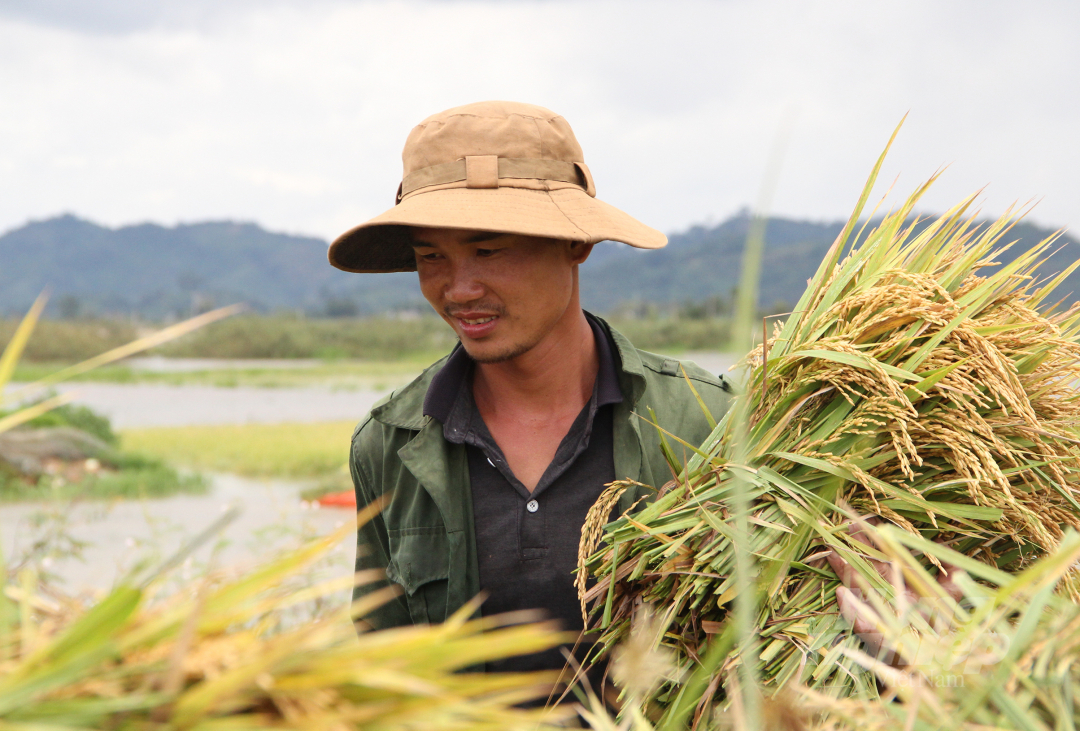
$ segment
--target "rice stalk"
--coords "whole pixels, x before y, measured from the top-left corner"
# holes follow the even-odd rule
[[[352,622],[393,596],[393,589],[372,593],[352,607],[302,623],[288,622],[288,609],[327,594],[348,592],[354,581],[352,575],[296,593],[290,581],[354,530],[351,525],[237,577],[213,575],[165,598],[156,595],[156,583],[121,585],[92,607],[39,594],[33,577],[5,585],[0,610],[0,728],[9,729],[498,729],[544,729],[573,715],[571,709],[521,709],[515,705],[546,697],[555,674],[487,674],[467,671],[491,660],[548,649],[567,639],[546,624],[521,624],[522,617],[470,619],[477,607],[466,605],[443,625],[410,627],[358,634]],[[359,575],[355,581],[372,581],[375,576]]]
[[[598,580],[582,598],[599,633],[599,653],[628,639],[638,607],[649,606],[661,622],[654,641],[673,650],[686,678],[731,627],[733,601],[738,595],[735,515],[741,483],[752,505],[746,549],[753,558],[756,646],[731,645],[717,672],[723,675],[749,661],[769,693],[788,684],[804,686],[826,698],[877,698],[878,678],[854,658],[861,644],[838,613],[834,596],[839,581],[824,559],[831,549],[852,565],[869,588],[891,598],[894,589],[869,564],[884,555],[848,536],[843,525],[853,515],[874,515],[914,536],[934,541],[1010,574],[1022,571],[1033,561],[1056,550],[1067,530],[1080,528],[1080,399],[1074,385],[1080,377],[1080,307],[1051,307],[1050,293],[1074,269],[1040,278],[1039,268],[1055,242],[1053,236],[995,269],[996,259],[1007,247],[1008,228],[1023,214],[1011,210],[991,224],[977,225],[973,195],[934,220],[911,222],[912,212],[936,175],[870,230],[855,231],[881,164],[880,158],[857,206],[789,318],[747,357],[748,377],[743,394],[707,440],[651,505],[595,531],[598,514],[585,523],[594,529],[580,568]],[[669,714],[685,711],[685,685],[669,682],[653,700]],[[1080,578],[1072,567],[1061,576],[1059,592],[1080,599]],[[721,695],[715,682],[694,698],[699,716]]]
[[[45,294],[37,299],[23,319],[0,359],[0,403],[7,401],[17,401],[34,393],[43,391],[58,383],[171,341],[205,326],[236,314],[247,309],[240,303],[216,309],[168,326],[123,345],[59,370],[5,395],[3,391],[14,369],[15,364],[22,353],[45,304]]]

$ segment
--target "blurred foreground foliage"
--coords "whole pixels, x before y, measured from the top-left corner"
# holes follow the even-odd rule
[[[42,320],[37,322],[35,330],[30,336],[22,353],[22,359],[30,361],[60,361],[67,362],[82,361],[135,340],[138,335],[138,327],[130,321],[121,319],[102,319],[98,320]],[[20,323],[19,319],[0,320],[0,350],[7,347]]]
[[[41,590],[30,570],[9,579],[0,563],[4,591],[0,593],[0,729],[386,729],[542,729],[573,714],[569,707],[554,711],[519,709],[514,705],[548,696],[551,674],[498,675],[474,672],[489,660],[546,649],[566,639],[544,624],[507,625],[497,618],[470,619],[476,605],[465,606],[446,624],[357,633],[352,622],[394,595],[392,587],[374,593],[350,608],[296,615],[329,595],[348,592],[354,581],[374,581],[375,575],[347,576],[314,586],[306,585],[303,572],[354,529],[352,525],[238,575],[211,574],[168,596],[161,596],[161,578],[199,544],[199,539],[151,574],[129,578],[92,607]]]
[[[594,697],[583,714],[596,731],[891,731],[898,728],[914,731],[1056,731],[1080,726],[1080,605],[1067,596],[1062,583],[1080,556],[1080,535],[1067,531],[1057,549],[1013,575],[893,526],[865,525],[866,537],[892,566],[891,595],[869,590],[858,611],[883,646],[879,657],[858,644],[834,645],[827,661],[869,673],[876,680],[876,692],[840,697],[795,678],[779,688],[742,688],[737,673],[720,668],[725,658],[736,643],[731,630],[713,636],[698,661],[681,677],[685,689],[661,718],[655,698],[675,670],[671,653],[650,635],[660,627],[646,603],[638,615],[639,631],[624,644],[612,662],[625,700],[618,719],[613,719]],[[927,555],[951,567],[960,600],[942,590],[933,572],[926,567]],[[757,718],[744,702],[712,702],[714,690],[720,699],[756,698]]]
[[[118,345],[46,375],[25,386],[8,390],[11,378],[39,322],[48,297],[42,294],[19,323],[12,328],[0,357],[0,500],[41,500],[51,498],[62,500],[102,497],[158,497],[182,491],[205,492],[207,485],[199,476],[183,476],[159,460],[122,451],[108,419],[84,407],[71,405],[72,395],[50,393],[56,383],[158,345],[239,311],[237,307],[221,308]]]
[[[163,591],[168,575],[237,514],[233,509],[157,569],[137,569],[104,598],[90,606],[49,590],[32,567],[20,562],[10,571],[0,551],[0,729],[281,729],[542,729],[574,714],[572,710],[523,710],[517,705],[546,698],[552,679],[549,674],[491,675],[477,672],[490,660],[545,650],[567,639],[547,625],[508,624],[493,618],[471,619],[479,606],[474,602],[439,627],[420,626],[357,634],[354,622],[398,592],[393,586],[370,594],[347,611],[327,611],[326,597],[347,593],[355,583],[377,580],[378,574],[348,575],[313,587],[305,576],[311,566],[355,530],[355,524],[236,576],[208,575],[175,593]],[[27,474],[53,477],[47,466],[58,458],[39,450],[43,440],[65,436],[101,452],[77,461],[85,473],[94,473],[110,455],[144,467],[160,463],[118,454],[110,423],[83,409],[65,406],[66,395],[28,404],[19,402],[0,418],[0,434],[7,439],[8,457]],[[45,302],[40,296],[0,356],[0,396],[13,371]],[[116,353],[92,359],[85,367],[107,363]],[[381,503],[356,516],[358,522],[372,517]]]

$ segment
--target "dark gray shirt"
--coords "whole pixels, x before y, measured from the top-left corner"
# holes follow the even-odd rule
[[[561,442],[554,457],[531,494],[514,475],[476,407],[471,388],[474,363],[459,345],[430,384],[424,403],[424,413],[442,422],[445,440],[466,446],[472,495],[481,588],[489,595],[481,609],[484,615],[527,609],[540,609],[568,630],[580,631],[583,626],[574,580],[580,532],[587,513],[607,484],[615,479],[612,436],[612,404],[622,402],[613,343],[598,322],[587,314],[597,345],[599,368],[592,395]],[[558,649],[490,664],[490,670],[515,671],[562,668],[565,661]]]

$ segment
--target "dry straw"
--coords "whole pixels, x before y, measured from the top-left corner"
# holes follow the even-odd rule
[[[832,549],[852,565],[868,586],[890,597],[893,589],[868,563],[883,554],[848,537],[842,523],[853,514],[876,515],[910,534],[931,540],[1006,572],[1020,571],[1034,559],[1056,549],[1066,529],[1080,526],[1080,401],[1074,385],[1080,377],[1080,309],[1054,307],[1049,295],[1075,267],[1041,280],[1037,269],[1051,251],[1053,237],[997,266],[1015,216],[1011,211],[991,224],[977,225],[972,196],[936,220],[916,221],[911,214],[933,178],[875,226],[857,226],[882,161],[883,153],[848,224],[830,249],[791,316],[749,358],[745,390],[703,446],[684,445],[695,454],[652,504],[603,528],[602,510],[591,515],[583,532],[582,567],[598,580],[582,598],[600,632],[600,651],[625,641],[642,604],[662,620],[653,642],[673,648],[684,670],[713,668],[706,685],[667,684],[651,701],[653,711],[674,718],[702,717],[729,671],[749,657],[764,688],[800,683],[825,697],[877,697],[876,676],[853,659],[860,645],[836,610],[836,577],[823,558]],[[747,547],[754,560],[753,579],[741,586],[736,572],[736,495],[741,491],[752,501]],[[731,617],[734,597],[748,592],[756,599],[753,642],[738,638]],[[1075,599],[1080,596],[1078,573],[1068,570],[1060,590]],[[610,497],[626,486],[615,483]]]

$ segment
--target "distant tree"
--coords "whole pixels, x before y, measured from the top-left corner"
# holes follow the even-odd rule
[[[779,299],[773,302],[772,306],[765,309],[770,316],[786,314],[790,313],[792,309],[792,305],[787,300]]]
[[[82,313],[82,305],[81,301],[77,296],[68,294],[63,296],[58,299],[57,304],[58,313],[60,318],[68,320],[77,319]]]
[[[698,301],[686,301],[678,309],[679,317],[696,320],[713,319],[729,315],[731,311],[731,303],[729,298],[717,295]]]
[[[356,301],[348,297],[332,296],[328,296],[323,307],[323,315],[330,318],[344,318],[355,317],[360,314],[360,308]]]

